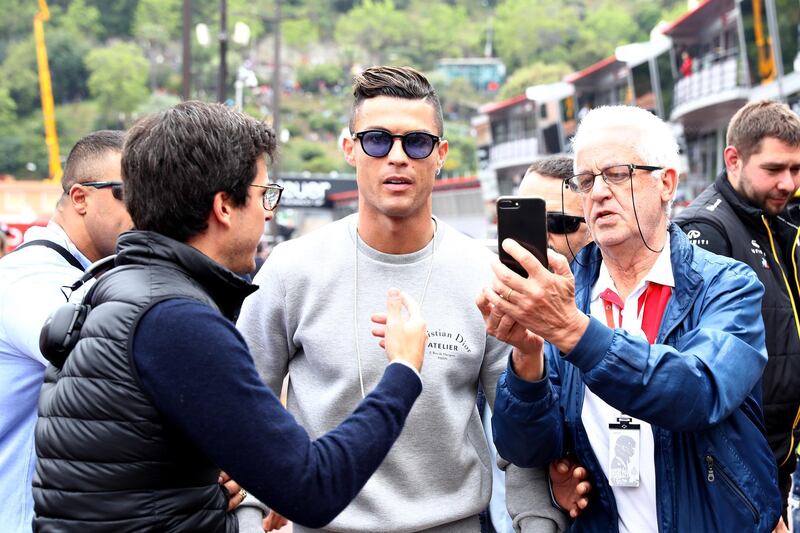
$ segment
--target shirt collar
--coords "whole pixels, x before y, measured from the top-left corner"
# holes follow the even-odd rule
[[[667,286],[674,288],[675,284],[671,260],[671,246],[670,239],[668,234],[663,247],[656,261],[648,272],[631,293],[633,295],[638,294],[645,285],[646,282],[652,282]],[[598,278],[592,289],[591,296],[591,301],[595,301],[604,290],[610,289],[616,292],[615,284],[609,273],[605,263],[601,262]]]
[[[85,255],[81,253],[77,247],[71,240],[63,228],[58,224],[51,220],[46,227],[36,226],[30,227],[25,233],[24,238],[24,242],[41,239],[49,240],[64,247],[77,259],[84,269],[88,268],[92,263]]]

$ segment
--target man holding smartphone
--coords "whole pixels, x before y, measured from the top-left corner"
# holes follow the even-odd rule
[[[381,350],[369,333],[369,313],[386,284],[396,285],[416,298],[428,320],[427,364],[422,375],[426,385],[405,428],[386,460],[354,501],[342,514],[324,528],[328,531],[427,531],[469,533],[483,531],[478,516],[489,503],[491,483],[490,456],[475,403],[479,381],[493,405],[496,382],[504,367],[508,346],[486,335],[481,316],[471,303],[489,277],[492,255],[485,248],[432,216],[431,190],[448,152],[438,97],[427,79],[409,67],[373,67],[356,76],[349,136],[342,141],[345,160],[355,168],[359,190],[359,212],[298,239],[277,246],[254,279],[262,287],[245,301],[238,325],[250,347],[261,376],[275,392],[289,373],[288,408],[314,436],[331,427],[377,383]],[[553,507],[542,476],[527,501],[529,507],[537,507],[544,529],[565,526],[564,516]]]
[[[529,166],[518,190],[519,196],[535,196],[545,199],[547,214],[547,241],[549,247],[565,257],[571,262],[575,256],[592,238],[584,219],[580,196],[567,188],[566,181],[573,176],[573,159],[566,157],[559,156],[538,160]]]
[[[589,505],[573,524],[573,531],[771,531],[779,521],[781,507],[774,460],[764,434],[759,380],[767,359],[760,310],[763,287],[749,266],[692,246],[682,231],[669,221],[669,209],[676,190],[679,170],[678,146],[667,124],[645,110],[628,106],[594,108],[583,120],[573,141],[575,175],[569,181],[570,188],[581,196],[584,214],[595,241],[584,248],[573,263],[574,277],[564,256],[549,252],[550,272],[512,239],[501,244],[527,270],[527,279],[496,262],[492,286],[485,288],[478,302],[489,333],[515,346],[498,388],[494,418],[495,440],[500,455],[522,467],[542,466],[571,449],[590,472],[595,485]]]

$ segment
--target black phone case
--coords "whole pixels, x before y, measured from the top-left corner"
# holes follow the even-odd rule
[[[509,238],[516,241],[538,259],[548,269],[547,250],[546,203],[542,198],[522,196],[503,196],[498,198],[496,203],[498,235],[498,252],[501,262],[509,268],[524,277],[529,276],[524,268],[502,248],[503,240]]]

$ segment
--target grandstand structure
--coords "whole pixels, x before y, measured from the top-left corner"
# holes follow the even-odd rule
[[[749,101],[767,98],[783,101],[800,113],[800,0],[703,0],[672,23],[659,25],[651,33],[650,41],[619,46],[613,55],[567,76],[561,83],[529,87],[524,94],[483,106],[472,124],[478,142],[479,174],[486,199],[514,192],[529,164],[538,159],[552,155],[569,153],[569,140],[582,116],[590,109],[602,105],[636,105],[647,109],[671,124],[681,145],[683,160],[683,174],[679,193],[683,200],[693,199],[724,167],[722,158],[727,124],[736,110]]]

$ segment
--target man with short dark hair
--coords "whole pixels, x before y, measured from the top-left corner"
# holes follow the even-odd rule
[[[37,402],[47,362],[39,350],[39,334],[46,317],[66,300],[60,289],[75,282],[90,264],[113,253],[118,234],[130,228],[131,221],[123,203],[120,159],[125,134],[121,131],[97,131],[79,140],[69,153],[61,183],[63,193],[56,206],[56,212],[46,227],[32,227],[25,234],[23,244],[0,261],[0,391],[0,513],[4,530],[15,533],[30,531],[33,512],[31,488],[35,462],[34,435]],[[77,293],[71,300],[79,299],[82,293]]]
[[[187,102],[145,118],[131,128],[122,157],[126,204],[137,229],[120,236],[114,268],[98,279],[84,302],[91,307],[81,328],[79,340],[61,368],[50,372],[40,399],[36,437],[37,461],[34,489],[36,529],[66,531],[236,531],[236,518],[228,510],[247,496],[244,490],[232,496],[219,482],[220,469],[288,518],[318,528],[334,518],[361,489],[393,445],[422,387],[419,375],[424,350],[425,324],[414,301],[398,291],[389,291],[388,315],[379,318],[386,328],[385,343],[390,365],[383,364],[381,381],[342,423],[314,442],[280,404],[278,399],[260,382],[250,354],[232,321],[243,299],[257,288],[239,276],[253,270],[256,246],[279,201],[282,187],[269,183],[265,158],[273,155],[276,144],[274,134],[265,124],[223,105]]]
[[[573,174],[573,158],[559,156],[537,160],[529,166],[519,187],[518,194],[524,196],[535,196],[543,198],[546,204],[547,214],[548,246],[572,261],[577,253],[592,240],[583,215],[580,196],[569,190],[565,183]]]
[[[766,289],[761,308],[769,358],[762,378],[764,415],[768,439],[779,468],[779,481],[785,515],[792,474],[796,464],[797,426],[800,416],[800,326],[798,315],[800,300],[797,265],[798,254],[797,241],[798,228],[784,217],[784,209],[800,185],[800,118],[782,103],[767,101],[757,101],[745,105],[732,117],[728,129],[724,159],[726,168],[707,189],[676,217],[676,221],[688,235],[692,243],[718,254],[734,258],[751,266]]]
[[[508,347],[486,335],[481,316],[472,302],[490,274],[491,252],[432,215],[432,188],[449,150],[443,135],[441,111],[435,90],[423,75],[408,67],[371,67],[355,78],[349,137],[343,139],[345,161],[355,167],[359,193],[359,212],[305,236],[276,246],[254,280],[262,287],[246,301],[237,325],[249,343],[261,375],[273,391],[279,391],[284,377],[289,374],[288,408],[314,434],[321,434],[340,420],[378,381],[380,373],[379,347],[370,339],[368,310],[377,305],[376,294],[395,284],[417,298],[429,321],[425,375],[426,389],[399,439],[380,468],[349,507],[325,531],[427,531],[465,533],[482,531],[479,516],[489,503],[491,483],[490,456],[475,403],[479,382],[483,385],[490,407],[494,402],[495,383],[503,368]],[[538,498],[547,529],[567,521],[552,505],[542,476],[538,485],[528,487]],[[529,498],[527,508],[538,506]],[[295,532],[308,531],[295,525]],[[528,514],[522,521],[536,519]]]

